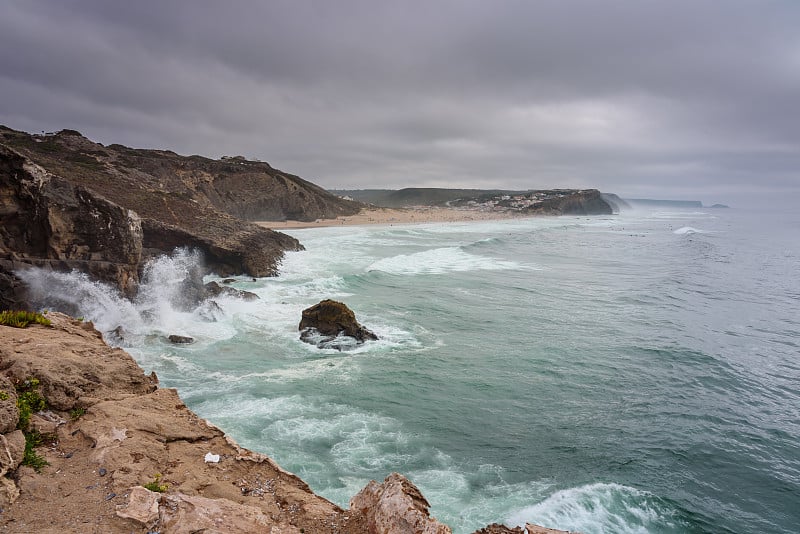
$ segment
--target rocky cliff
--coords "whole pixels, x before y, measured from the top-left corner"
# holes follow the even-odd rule
[[[429,505],[418,488],[401,474],[390,474],[383,483],[370,482],[352,501],[347,511],[314,494],[302,480],[282,469],[268,457],[239,447],[231,438],[187,408],[173,389],[159,388],[156,375],[146,375],[126,352],[108,347],[93,326],[57,313],[48,313],[51,326],[36,325],[23,329],[0,326],[0,530],[5,532],[164,533],[217,532],[232,533],[449,534],[452,530],[429,516]],[[30,399],[33,393],[46,403],[23,424],[18,395]],[[524,529],[492,525],[478,532],[501,534],[555,532],[529,525]],[[30,462],[31,454],[40,461]]]
[[[5,309],[24,306],[25,297],[13,271],[31,265],[60,270],[78,269],[118,287],[129,296],[135,293],[138,280],[138,269],[142,256],[142,232],[141,221],[135,213],[48,172],[14,151],[0,145],[0,282],[0,307]]]
[[[273,168],[268,163],[248,160],[242,157],[225,157],[215,160],[199,156],[181,156],[171,151],[134,149],[115,144],[106,146],[91,141],[74,130],[66,130],[50,135],[32,135],[0,126],[0,143],[9,146],[49,171],[77,184],[91,189],[110,200],[135,211],[141,216],[194,231],[196,223],[211,224],[212,218],[223,214],[245,220],[285,220],[312,221],[318,218],[330,218],[357,213],[363,207],[360,203],[344,200],[299,177]]]
[[[197,156],[185,157],[169,152],[131,149],[117,145],[107,147],[94,143],[73,131],[65,130],[54,135],[34,136],[0,126],[0,307],[18,307],[25,302],[12,271],[29,264],[63,270],[77,269],[101,280],[114,283],[127,296],[136,292],[137,270],[151,256],[170,252],[176,247],[195,247],[203,252],[208,268],[220,274],[274,275],[283,252],[302,248],[296,239],[244,221],[237,217],[308,220],[354,213],[361,209],[358,203],[344,201],[299,178],[270,168],[269,164],[236,159],[217,161]]]

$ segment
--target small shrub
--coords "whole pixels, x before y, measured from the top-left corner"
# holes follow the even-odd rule
[[[18,395],[17,401],[17,405],[19,413],[19,420],[17,428],[24,431],[27,430],[30,420],[31,414],[46,409],[46,400],[38,393],[39,379],[32,377],[19,384],[16,387]]]
[[[9,399],[9,393],[3,390],[0,390],[0,401],[4,401]]]
[[[4,311],[0,311],[0,325],[20,328],[24,328],[33,323],[49,326],[52,322],[41,314],[32,312],[22,311],[15,311],[8,310]]]
[[[168,488],[168,484],[161,484],[162,475],[159,473],[153,474],[153,481],[143,484],[143,487],[151,491],[161,493],[165,492]]]
[[[85,414],[87,409],[80,407],[76,408],[75,408],[70,411],[70,416],[71,420],[75,421]]]
[[[36,430],[25,433],[25,446],[22,464],[33,468],[36,472],[40,472],[43,467],[49,464],[44,458],[36,453],[35,448],[43,444],[43,436]]]

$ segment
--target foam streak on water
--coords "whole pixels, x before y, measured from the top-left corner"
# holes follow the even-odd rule
[[[795,532],[800,520],[800,370],[797,358],[800,335],[800,253],[796,244],[797,215],[730,210],[712,213],[678,210],[625,214],[615,217],[571,217],[456,224],[295,230],[307,251],[286,254],[278,279],[238,279],[233,285],[261,296],[255,303],[220,298],[216,305],[181,311],[175,305],[183,279],[200,258],[184,250],[149,265],[137,301],[129,302],[82,276],[30,271],[24,274],[44,308],[74,304],[74,310],[108,332],[121,325],[128,335],[111,341],[123,345],[149,370],[155,370],[165,386],[177,387],[189,405],[246,446],[265,453],[304,478],[318,492],[344,506],[366,482],[399,470],[417,483],[433,506],[432,514],[463,534],[491,522],[534,523],[591,533]],[[317,349],[298,340],[300,311],[324,298],[343,299],[381,340],[347,353]],[[171,332],[195,337],[192,346],[174,346],[164,340]]]

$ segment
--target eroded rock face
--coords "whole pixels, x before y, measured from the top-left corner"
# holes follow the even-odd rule
[[[0,434],[4,434],[12,431],[16,428],[19,418],[19,411],[17,405],[17,394],[14,384],[6,377],[0,374]]]
[[[0,267],[7,273],[30,265],[65,271],[76,269],[116,286],[126,295],[134,295],[138,282],[138,269],[142,251],[142,232],[140,219],[135,213],[108,200],[83,187],[77,186],[46,171],[18,153],[0,145]],[[13,280],[4,278],[3,285],[13,285]]]
[[[314,344],[321,348],[336,348],[340,350],[346,349],[352,344],[360,344],[367,340],[378,340],[377,336],[372,332],[358,323],[353,312],[343,303],[334,300],[326,299],[315,305],[303,310],[299,329],[301,333],[301,340]],[[353,339],[356,343],[350,343],[342,339],[340,344],[335,342],[342,336]]]
[[[42,393],[51,408],[67,411],[84,407],[94,402],[123,395],[149,393],[157,388],[157,379],[153,376],[146,376],[131,357],[121,349],[113,349],[103,343],[99,332],[89,323],[80,322],[59,313],[52,312],[46,315],[53,322],[51,327],[31,327],[24,329],[13,329],[5,327],[0,338],[0,361],[4,374],[22,381],[34,376],[40,381]],[[56,331],[69,334],[58,336]],[[85,356],[91,350],[92,358]]]
[[[403,476],[397,473],[391,473],[382,484],[372,481],[350,501],[350,509],[365,515],[368,534],[452,534],[452,529],[429,516],[429,504],[416,486]]]

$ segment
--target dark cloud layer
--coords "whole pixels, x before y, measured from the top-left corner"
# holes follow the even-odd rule
[[[99,141],[209,155],[240,154],[261,159],[329,187],[467,186],[521,188],[590,185],[625,195],[724,200],[755,192],[800,193],[800,1],[617,1],[462,1],[423,2],[327,1],[139,2],[9,0],[0,7],[0,123],[30,131],[74,128]]]

